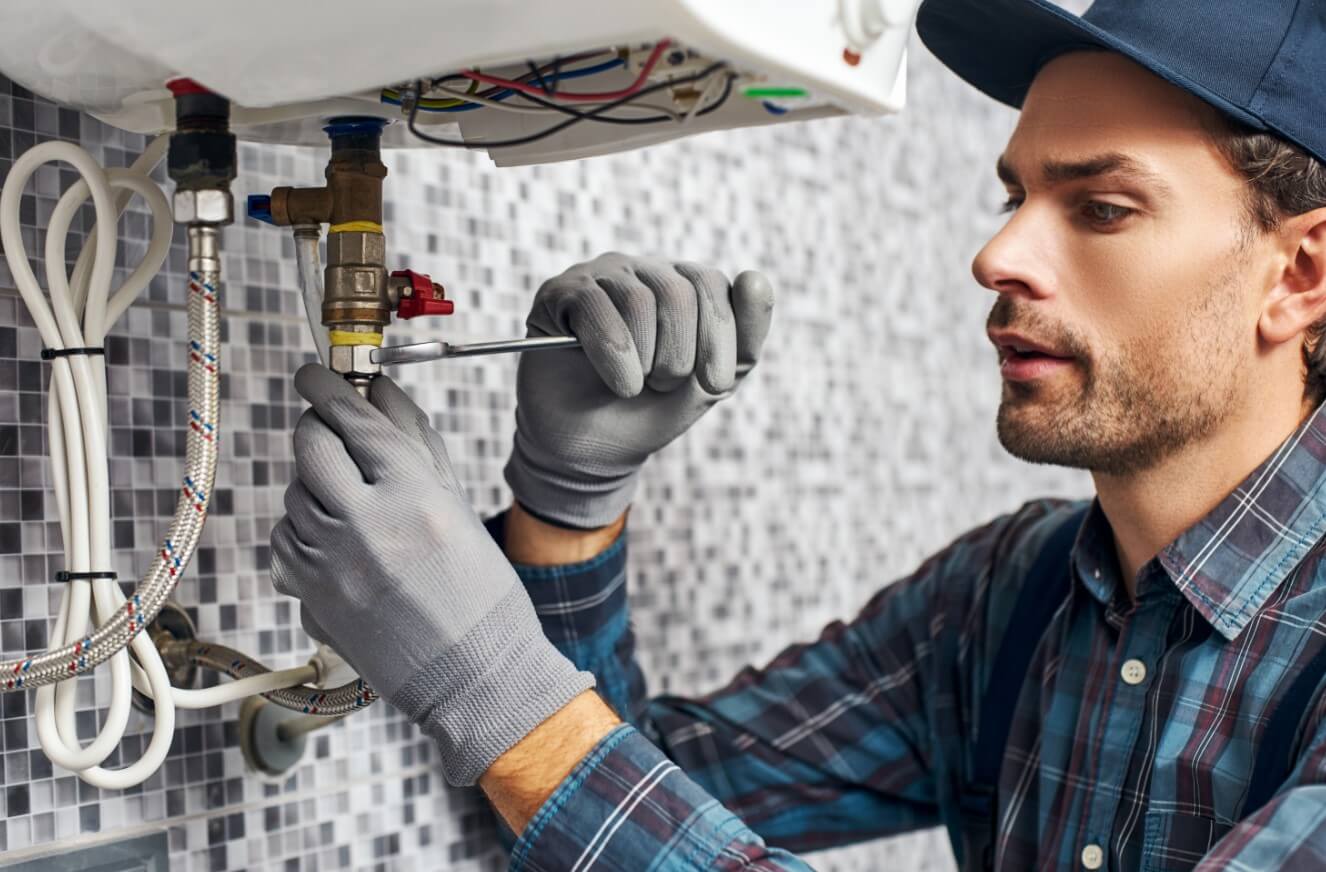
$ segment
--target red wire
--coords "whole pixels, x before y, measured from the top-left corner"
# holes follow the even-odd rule
[[[659,61],[663,53],[672,42],[668,39],[663,39],[656,44],[635,82],[627,88],[618,91],[598,93],[569,93],[558,90],[555,99],[573,102],[606,102],[627,97],[643,88],[650,74]],[[548,92],[541,88],[523,82],[492,76],[471,70],[462,71],[459,75],[481,83],[497,86],[541,97],[549,97]]]

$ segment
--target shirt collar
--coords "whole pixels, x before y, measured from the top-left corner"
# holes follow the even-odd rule
[[[1326,529],[1326,415],[1320,405],[1288,439],[1211,512],[1159,553],[1158,559],[1179,591],[1228,641],[1236,638],[1274,591],[1287,578]]]
[[[1094,498],[1080,530],[1073,551],[1073,560],[1076,578],[1096,600],[1103,604],[1108,604],[1114,595],[1119,582],[1112,532],[1098,500]]]

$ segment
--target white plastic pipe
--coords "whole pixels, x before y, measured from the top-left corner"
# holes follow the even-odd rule
[[[323,273],[319,251],[320,229],[319,225],[297,225],[294,229],[297,271],[307,320],[322,365],[328,365],[330,341],[329,334],[322,322],[322,306],[325,294],[323,280]]]

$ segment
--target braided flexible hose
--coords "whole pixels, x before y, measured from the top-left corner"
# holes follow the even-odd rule
[[[188,373],[189,427],[183,483],[174,518],[155,560],[121,608],[111,618],[79,642],[34,656],[0,662],[1,690],[8,691],[49,685],[91,670],[128,645],[131,639],[153,620],[173,590],[193,554],[202,530],[217,466],[220,331],[217,292],[220,284],[219,261],[212,257],[213,269],[190,272],[188,309],[189,355]],[[191,267],[196,248],[209,233],[214,252],[216,228],[190,228],[189,238]]]
[[[169,598],[194,553],[203,528],[215,478],[218,459],[219,417],[220,341],[218,228],[204,225],[189,226],[188,371],[189,429],[187,433],[185,471],[176,511],[157,558],[120,609],[111,618],[77,643],[29,657],[0,661],[0,691],[15,691],[51,685],[94,669],[130,643],[134,636],[154,620],[165,601]],[[374,701],[378,695],[359,678],[331,690],[302,686],[263,693],[269,700],[292,710],[332,715],[358,710]],[[192,658],[194,662],[239,678],[271,671],[256,661],[231,649],[194,643],[203,651]]]
[[[379,697],[360,677],[337,688],[325,689],[307,685],[283,688],[262,693],[269,701],[291,710],[330,717],[349,713],[368,706]],[[244,654],[226,646],[198,641],[166,643],[162,655],[171,663],[183,661],[224,673],[233,678],[240,679],[270,672],[269,668]]]

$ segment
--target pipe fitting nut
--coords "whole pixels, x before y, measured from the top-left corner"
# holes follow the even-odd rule
[[[174,219],[178,223],[230,224],[234,217],[234,203],[232,194],[227,190],[212,188],[206,189],[177,189],[173,196]]]
[[[375,376],[381,373],[381,365],[373,361],[372,354],[377,346],[365,345],[343,345],[330,347],[329,368],[339,374],[349,376]]]

